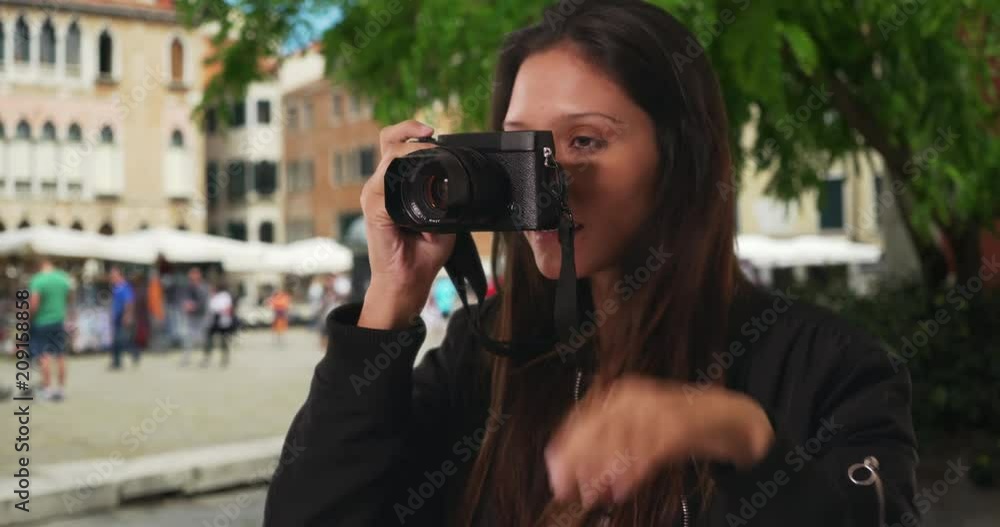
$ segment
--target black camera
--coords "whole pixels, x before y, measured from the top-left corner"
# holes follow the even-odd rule
[[[477,133],[442,135],[435,141],[436,147],[415,152],[393,160],[385,173],[385,207],[396,225],[418,231],[449,233],[481,231],[503,231],[548,230],[557,228],[565,196],[565,180],[556,163],[553,134],[547,131],[519,131],[513,132]]]

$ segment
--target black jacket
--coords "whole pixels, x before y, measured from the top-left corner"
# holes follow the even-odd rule
[[[264,524],[268,526],[330,525],[343,526],[393,525],[444,526],[465,483],[486,426],[505,417],[488,415],[488,385],[482,373],[484,356],[467,327],[464,311],[453,316],[441,346],[428,352],[416,368],[412,367],[425,333],[422,322],[404,331],[378,331],[355,327],[361,306],[353,303],[334,310],[328,317],[329,350],[316,367],[308,398],[294,418],[268,492]],[[793,297],[751,290],[734,301],[730,326],[730,351],[718,359],[726,368],[727,386],[756,398],[770,417],[778,438],[766,458],[750,470],[740,471],[728,465],[713,465],[716,488],[707,512],[692,511],[691,525],[726,527],[741,525],[794,526],[846,525],[877,526],[879,506],[875,487],[850,482],[848,468],[872,455],[879,462],[878,474],[884,485],[885,524],[914,525],[920,520],[914,506],[916,449],[910,411],[910,379],[905,368],[892,365],[879,342],[825,310],[807,305]],[[870,473],[860,469],[854,478],[865,479]],[[490,525],[488,513],[477,524]]]

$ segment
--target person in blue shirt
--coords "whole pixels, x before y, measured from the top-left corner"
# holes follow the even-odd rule
[[[132,330],[134,326],[134,311],[135,297],[133,289],[123,275],[120,268],[113,266],[110,271],[109,276],[112,288],[112,323],[113,333],[111,370],[121,370],[121,355],[124,348],[128,347],[132,352],[135,364],[138,364],[139,357],[138,348],[132,344]]]

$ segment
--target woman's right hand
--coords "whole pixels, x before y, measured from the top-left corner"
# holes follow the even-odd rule
[[[392,160],[415,151],[436,146],[428,143],[407,143],[408,139],[431,137],[433,128],[411,119],[383,129],[380,135],[381,160],[374,174],[364,185],[361,196],[361,204],[365,222],[371,272],[371,280],[357,326],[374,329],[401,329],[412,325],[425,304],[433,281],[451,253],[454,246],[455,236],[413,232],[400,229],[392,220],[385,208],[385,181],[387,169]]]

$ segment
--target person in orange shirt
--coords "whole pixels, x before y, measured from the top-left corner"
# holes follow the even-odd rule
[[[169,338],[165,321],[164,293],[159,272],[155,270],[150,273],[149,282],[147,288],[147,306],[150,318],[151,326],[151,330],[150,345],[155,349],[166,349],[169,344]]]
[[[279,287],[279,289],[269,298],[268,303],[274,313],[274,317],[272,327],[276,342],[281,343],[283,334],[287,330],[289,322],[289,314],[292,298],[283,288]]]

